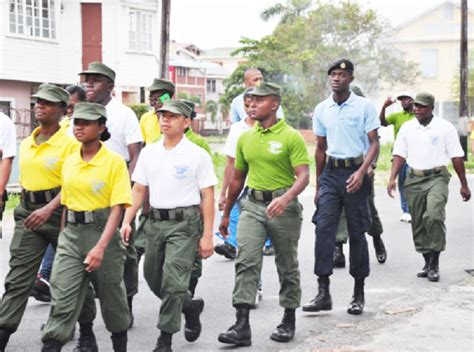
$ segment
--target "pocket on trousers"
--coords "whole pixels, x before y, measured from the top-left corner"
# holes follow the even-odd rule
[[[179,275],[180,274],[184,274],[190,271],[192,267],[193,262],[190,262],[189,260],[182,258],[174,258],[172,262],[172,265]]]
[[[115,270],[117,271],[108,272],[104,274],[105,280],[108,283],[119,283],[123,278],[123,270]]]

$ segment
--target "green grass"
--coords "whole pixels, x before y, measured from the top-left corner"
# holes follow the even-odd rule
[[[12,213],[14,209],[20,202],[20,195],[18,194],[9,194],[9,199],[6,204],[5,211],[8,213]]]

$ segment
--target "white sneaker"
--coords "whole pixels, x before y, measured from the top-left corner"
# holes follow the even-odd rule
[[[403,213],[401,217],[400,216],[400,221],[410,223],[412,219],[411,220],[411,215],[408,213]]]

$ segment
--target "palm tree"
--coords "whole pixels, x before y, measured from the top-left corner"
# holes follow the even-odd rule
[[[218,103],[213,100],[209,100],[206,102],[205,111],[205,112],[210,114],[210,119],[213,124],[216,122],[216,118],[218,111]]]
[[[288,23],[293,21],[300,16],[312,6],[312,0],[286,0],[286,4],[278,3],[264,10],[261,14],[261,18],[266,21],[276,16],[280,16],[280,24]]]

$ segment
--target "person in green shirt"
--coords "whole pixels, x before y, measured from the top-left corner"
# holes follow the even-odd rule
[[[218,340],[223,343],[244,346],[251,346],[251,333],[249,321],[249,308],[254,304],[262,266],[262,255],[261,250],[269,233],[271,233],[275,252],[275,260],[280,282],[280,304],[284,309],[283,319],[269,337],[277,342],[288,342],[293,338],[295,331],[295,309],[300,306],[301,295],[300,276],[298,265],[298,245],[302,221],[302,209],[297,197],[309,183],[309,158],[303,138],[299,132],[288,126],[283,119],[277,120],[276,113],[280,105],[281,98],[280,87],[271,83],[263,83],[246,94],[252,96],[248,115],[258,121],[255,127],[241,135],[237,143],[235,167],[227,195],[224,212],[219,229],[224,238],[228,236],[229,218],[230,212],[247,180],[248,194],[241,204],[241,213],[238,225],[239,248],[235,266],[235,284],[233,294],[233,305],[236,309],[237,322],[218,336]]]
[[[379,116],[382,126],[394,125],[394,141],[402,125],[406,122],[414,118],[414,105],[413,94],[409,93],[402,93],[394,100],[388,96],[383,105]],[[401,207],[403,213],[399,220],[410,224],[411,220],[411,216],[409,212],[408,204],[404,194],[404,189],[403,184],[404,184],[408,168],[406,162],[401,169],[398,178],[399,191]],[[403,111],[390,114],[386,117],[385,110],[390,106],[396,102],[396,100],[400,101]]]

